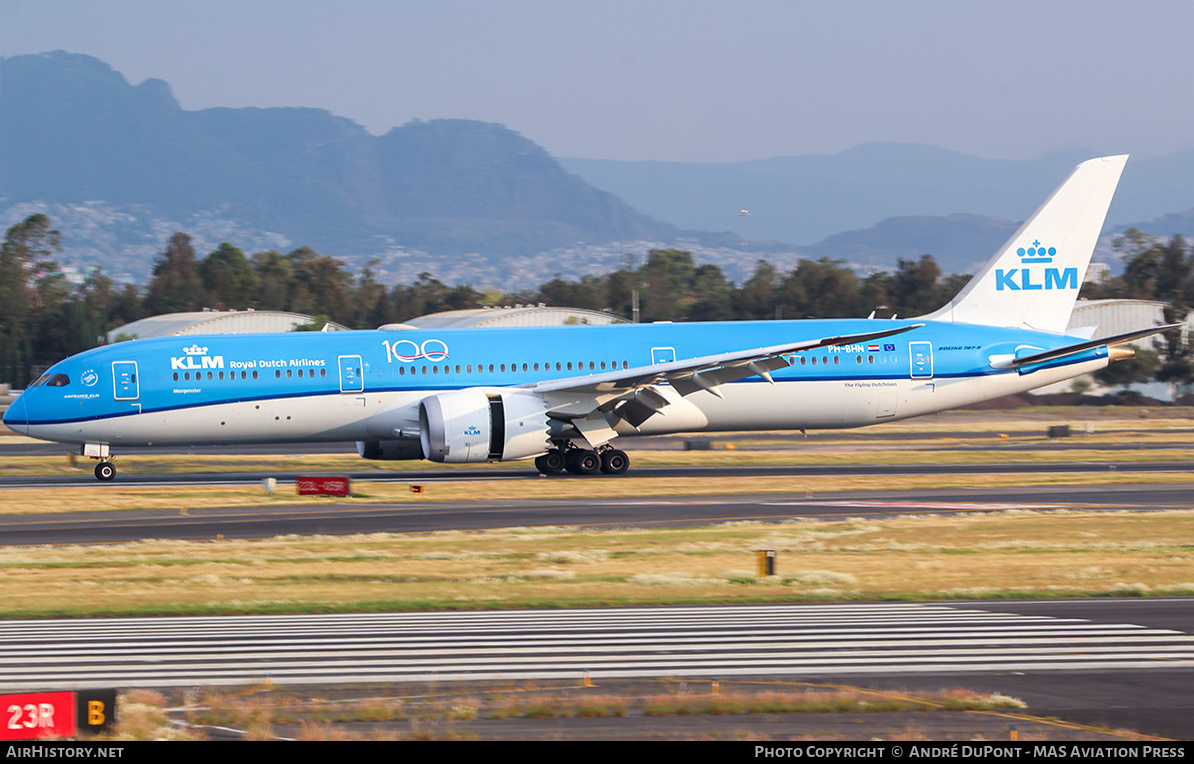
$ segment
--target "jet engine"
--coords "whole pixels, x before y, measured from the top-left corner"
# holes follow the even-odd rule
[[[430,396],[421,401],[419,407],[419,430],[424,457],[437,462],[458,463],[526,459],[543,454],[550,448],[545,402],[536,394],[498,389],[473,388]]]

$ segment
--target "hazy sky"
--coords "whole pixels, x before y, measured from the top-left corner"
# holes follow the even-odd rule
[[[1026,158],[1062,148],[1150,157],[1194,146],[1194,100],[1189,94],[1194,67],[1194,4],[1186,0],[979,2],[948,0],[830,1],[511,0],[0,0],[0,56],[59,49],[101,57],[134,84],[151,77],[166,79],[185,110],[219,106],[310,106],[328,109],[379,133],[414,119],[465,118],[503,123],[561,157],[719,161],[839,151],[867,141],[918,141],[990,158]]]

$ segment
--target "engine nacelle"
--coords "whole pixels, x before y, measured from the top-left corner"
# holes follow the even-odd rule
[[[422,400],[419,406],[419,428],[423,455],[432,461],[454,463],[526,459],[543,454],[549,449],[546,409],[543,399],[536,394],[497,389],[474,388],[431,396]]]
[[[403,439],[401,440],[390,440],[358,441],[356,445],[359,455],[366,459],[377,460],[410,460],[423,458],[421,442],[411,439]]]

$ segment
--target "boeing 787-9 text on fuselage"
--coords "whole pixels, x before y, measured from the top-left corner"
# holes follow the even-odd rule
[[[685,432],[850,428],[922,415],[1029,390],[1096,370],[1133,351],[1117,346],[1162,330],[1162,326],[1092,341],[1093,327],[1067,334],[1065,329],[1127,156],[1113,156],[1083,162],[950,303],[932,314],[908,320],[850,319],[484,329],[399,330],[184,337],[137,340],[97,348],[58,362],[24,391],[6,412],[3,423],[19,434],[80,446],[83,454],[97,458],[96,477],[111,481],[115,450],[140,446],[355,441],[362,456],[372,459],[422,459],[456,463],[534,459],[541,473],[624,473],[630,458],[616,444],[630,436]]]

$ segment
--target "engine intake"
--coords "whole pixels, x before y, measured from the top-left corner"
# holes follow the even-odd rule
[[[474,388],[427,397],[419,404],[419,426],[423,455],[433,461],[451,463],[514,460],[534,457],[545,453],[549,447],[546,408],[542,399],[535,394]]]

